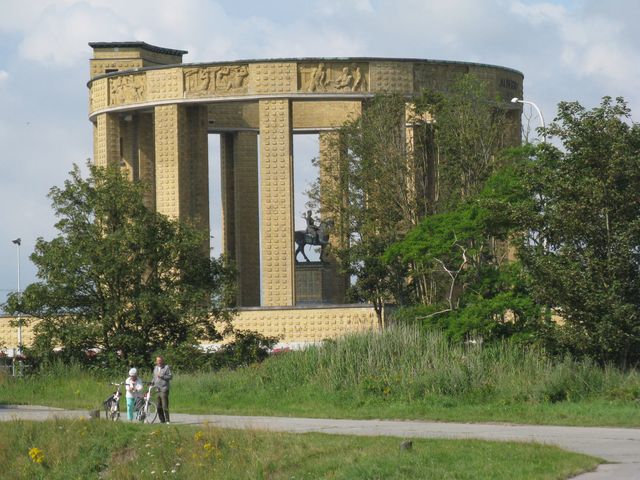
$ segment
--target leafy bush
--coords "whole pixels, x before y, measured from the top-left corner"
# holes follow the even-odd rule
[[[185,372],[208,371],[241,367],[264,361],[270,354],[278,339],[273,337],[268,337],[253,331],[235,331],[232,340],[216,349],[204,349],[196,342],[186,342],[156,351],[154,355],[162,355],[167,363],[176,371]],[[125,356],[112,352],[90,351],[77,353],[72,356],[66,354],[64,349],[46,352],[46,356],[37,351],[26,349],[24,359],[27,372],[40,375],[55,375],[62,372],[67,368],[89,372],[97,377],[106,379],[121,377],[130,367],[135,367],[142,371],[152,368],[152,363],[133,355]]]
[[[211,370],[218,370],[222,368],[236,368],[261,362],[269,356],[271,350],[279,339],[265,336],[255,331],[243,331],[239,330],[233,332],[233,340],[223,344],[219,348],[212,350],[205,350],[195,344],[184,344],[168,348],[158,352],[164,356],[166,362],[175,369],[184,371]]]
[[[442,331],[450,340],[461,341],[480,338],[484,341],[491,341],[512,337],[520,341],[536,342],[540,336],[542,317],[540,306],[535,303],[529,293],[529,287],[518,262],[512,262],[499,268],[485,267],[478,275],[478,279],[473,287],[460,297],[458,309],[450,310],[443,304],[419,305],[398,309],[392,316],[392,321],[400,323],[424,325],[425,329]]]
[[[559,312],[564,321],[546,337],[558,348],[575,356],[593,358],[603,363],[615,362],[622,366],[640,364],[640,196],[640,124],[633,122],[625,99],[604,97],[600,105],[589,110],[576,102],[560,102],[556,120],[544,131],[548,137],[555,137],[561,146],[551,142],[539,145],[524,164],[520,177],[526,192],[525,200],[514,205],[505,205],[519,220],[518,256],[532,279],[534,297],[538,303]]]
[[[118,166],[103,168],[88,164],[89,174],[85,179],[76,165],[63,187],[52,187],[49,195],[57,219],[57,235],[50,242],[40,237],[30,258],[37,268],[38,281],[31,284],[20,294],[10,294],[4,307],[8,313],[26,315],[40,320],[33,326],[36,337],[32,348],[39,357],[111,366],[119,363],[119,357],[136,364],[150,363],[154,352],[167,346],[186,343],[193,339],[218,342],[224,333],[215,326],[228,324],[233,312],[229,307],[234,297],[235,275],[224,256],[216,259],[209,257],[207,233],[195,225],[168,218],[147,208],[144,203],[145,185],[139,182],[130,182]],[[86,357],[93,349],[105,352],[88,361]]]
[[[253,331],[244,331],[236,330],[234,333],[234,340],[226,344],[222,345],[220,349],[212,354],[210,365],[216,369],[223,368],[237,368],[264,361],[268,356],[278,340],[276,337],[268,337]]]

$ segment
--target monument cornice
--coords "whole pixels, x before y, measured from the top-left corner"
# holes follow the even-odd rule
[[[188,54],[188,51],[184,50],[167,48],[154,45],[141,41],[125,41],[121,42],[89,42],[88,45],[95,50],[100,49],[140,49],[155,53],[157,53],[175,56],[180,56]]]
[[[318,100],[362,100],[378,93],[391,93],[416,96],[425,88],[445,92],[458,77],[470,73],[485,81],[491,98],[500,98],[506,102],[522,93],[523,75],[515,69],[475,63],[402,58],[342,57],[333,58],[319,57],[312,58],[250,60],[134,67],[125,62],[118,71],[96,74],[88,84],[90,95],[89,113],[92,120],[100,113],[125,111],[171,104],[197,104],[222,102],[255,101],[267,99]]]
[[[281,58],[249,59],[226,60],[207,62],[196,62],[167,65],[161,65],[135,68],[97,75],[87,82],[88,88],[93,81],[103,78],[146,71],[169,69],[177,67],[189,67],[226,66],[241,64],[280,63],[336,62],[385,62],[416,63],[449,66],[463,66],[496,69],[501,70],[522,76],[525,76],[522,72],[516,69],[495,64],[491,64],[479,62],[462,61],[431,59],[403,57],[398,58],[394,57],[285,57]],[[124,42],[127,43],[136,43],[134,42]]]

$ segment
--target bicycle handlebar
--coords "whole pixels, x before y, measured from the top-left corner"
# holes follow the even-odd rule
[[[118,383],[110,382],[109,385],[116,386],[121,386],[126,385],[126,382]],[[140,382],[144,385],[147,385],[155,388],[154,382]]]

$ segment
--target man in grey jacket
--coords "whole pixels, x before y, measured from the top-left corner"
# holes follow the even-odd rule
[[[158,393],[157,398],[157,409],[159,418],[161,423],[170,423],[169,408],[169,399],[170,381],[172,378],[172,374],[169,366],[165,364],[164,359],[161,355],[156,358],[156,365],[153,371],[153,384],[157,389]]]

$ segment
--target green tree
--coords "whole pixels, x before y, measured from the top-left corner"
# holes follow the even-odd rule
[[[365,104],[361,116],[345,124],[334,138],[334,150],[342,153],[332,167],[320,165],[321,175],[311,193],[312,200],[319,206],[323,217],[333,219],[337,227],[334,235],[333,252],[338,259],[343,271],[356,281],[350,291],[352,300],[372,302],[380,317],[384,302],[403,304],[415,301],[415,292],[422,299],[428,299],[434,291],[442,289],[442,275],[427,276],[420,266],[397,261],[395,257],[382,258],[386,250],[419,224],[426,215],[452,208],[481,191],[486,180],[498,166],[497,154],[505,142],[506,119],[498,100],[490,98],[485,84],[473,76],[464,75],[445,93],[427,92],[410,102],[401,95],[380,95]],[[421,272],[416,289],[407,288],[406,276],[415,271]],[[444,266],[446,286],[449,290],[452,269]]]
[[[486,181],[497,168],[501,167],[499,152],[513,141],[509,134],[511,126],[508,121],[503,100],[490,97],[486,84],[475,76],[468,74],[459,77],[445,93],[426,90],[416,101],[417,113],[426,112],[436,121],[422,123],[424,139],[431,145],[418,151],[427,157],[419,163],[427,166],[427,175],[431,171],[433,186],[431,211],[442,212],[454,207],[457,203],[473,197],[482,190]]]
[[[379,95],[366,103],[361,116],[341,127],[329,146],[332,150],[342,152],[334,158],[334,165],[319,165],[323,172],[310,193],[313,201],[320,209],[323,217],[333,219],[336,223],[332,252],[338,259],[343,271],[350,277],[355,277],[355,283],[348,294],[352,301],[372,302],[380,320],[384,303],[390,301],[402,302],[404,298],[404,268],[400,265],[390,265],[382,261],[382,256],[386,248],[397,240],[417,222],[415,199],[409,187],[412,177],[412,169],[407,160],[405,130],[405,113],[406,99],[399,95]]]
[[[640,126],[630,121],[630,111],[624,100],[605,97],[599,107],[588,110],[576,102],[560,102],[556,119],[546,130],[547,136],[556,138],[562,147],[547,143],[538,146],[522,173],[523,185],[527,190],[528,197],[518,210],[524,234],[519,249],[519,257],[532,278],[536,299],[562,318],[563,322],[553,333],[558,345],[578,355],[590,355],[602,361],[614,361],[624,364],[640,360]]]
[[[25,314],[37,318],[35,350],[45,355],[60,346],[66,358],[82,358],[87,349],[99,348],[103,354],[139,361],[148,361],[153,353],[163,348],[206,339],[215,340],[221,336],[213,320],[228,321],[231,314],[225,309],[233,297],[233,272],[222,259],[211,259],[208,254],[208,239],[205,233],[187,224],[172,220],[146,208],[143,203],[144,184],[130,182],[117,166],[104,169],[89,164],[90,173],[85,179],[76,165],[62,188],[53,187],[49,195],[57,218],[57,236],[49,241],[39,237],[31,259],[37,268],[38,281],[28,286],[22,296],[10,295],[6,307],[7,312]]]
[[[417,316],[429,324],[443,329],[458,340],[470,335],[479,335],[489,338],[515,333],[538,318],[540,311],[531,298],[529,286],[518,262],[507,262],[508,251],[507,242],[517,225],[515,217],[507,206],[523,198],[524,194],[515,166],[508,166],[491,175],[480,193],[445,212],[428,216],[399,242],[390,247],[385,254],[385,260],[393,259],[412,266],[408,280],[410,285],[416,288],[428,278],[441,287],[441,292],[436,292],[422,305],[401,313],[402,316]]]

